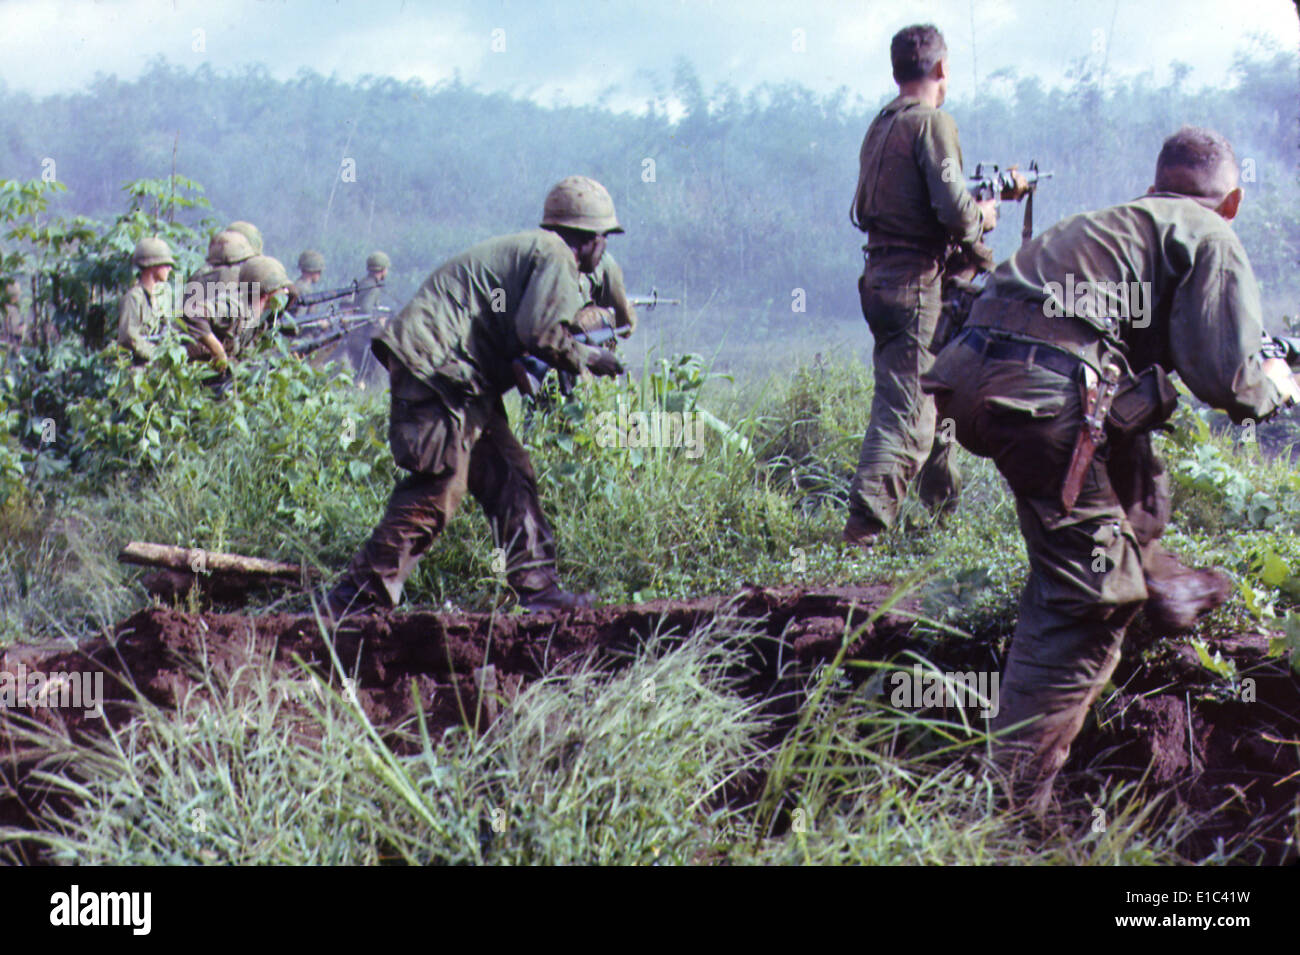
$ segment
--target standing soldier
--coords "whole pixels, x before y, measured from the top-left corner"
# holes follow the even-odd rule
[[[153,357],[157,340],[173,313],[171,292],[167,282],[175,262],[169,247],[163,239],[156,237],[148,237],[140,239],[135,248],[132,261],[137,270],[137,279],[120,301],[117,343],[132,352],[136,364],[148,363]]]
[[[380,305],[383,287],[390,264],[389,258],[383,251],[375,251],[366,259],[367,277],[358,284],[358,291],[355,297],[354,305],[359,312],[366,314],[372,313]]]
[[[479,502],[488,518],[495,544],[505,552],[507,578],[525,608],[535,610],[589,606],[589,598],[564,591],[559,584],[553,533],[541,510],[534,473],[527,454],[511,432],[501,395],[514,386],[513,362],[528,353],[573,374],[619,375],[623,369],[611,351],[578,343],[566,327],[585,304],[578,272],[593,273],[600,263],[608,234],[621,232],[610,195],[598,182],[576,175],[559,182],[546,197],[541,228],[485,241],[439,266],[373,342],[373,351],[389,370],[392,405],[389,438],[396,463],[411,473],[397,484],[382,520],[329,596],[330,611],[340,616],[350,608],[371,605],[392,608],[400,601],[404,581],[454,513],[467,489]]]
[[[1048,806],[1052,784],[1089,709],[1118,663],[1125,630],[1143,603],[1156,632],[1174,633],[1226,599],[1232,582],[1219,571],[1193,571],[1184,567],[1157,542],[1171,511],[1168,479],[1152,450],[1149,432],[1168,418],[1178,400],[1165,372],[1174,370],[1197,398],[1241,421],[1260,421],[1300,398],[1300,390],[1283,360],[1265,357],[1259,288],[1231,223],[1242,199],[1235,156],[1224,138],[1207,130],[1186,127],[1164,142],[1148,194],[1127,203],[1070,217],[1026,244],[996,269],[959,335],[939,353],[923,385],[956,424],[956,440],[973,453],[993,459],[1014,493],[1031,566],[1001,684],[1000,707],[992,728],[1014,734],[997,749],[1011,768],[1020,796],[1040,816]]]
[[[266,327],[263,317],[269,306],[274,310],[284,306],[278,299],[291,285],[287,272],[278,260],[265,256],[253,256],[240,265],[237,282],[220,288],[216,293],[205,300],[197,315],[186,317],[190,332],[199,347],[197,357],[210,358],[216,371],[224,373],[230,360],[249,348]]]
[[[956,126],[950,115],[941,111],[948,83],[947,49],[941,33],[931,25],[917,25],[900,30],[891,41],[891,62],[900,94],[873,120],[860,149],[860,173],[851,213],[853,223],[868,234],[865,267],[859,283],[861,305],[873,338],[874,397],[850,496],[844,541],[869,548],[878,535],[893,525],[909,485],[920,469],[920,495],[927,505],[936,508],[952,501],[957,491],[957,475],[950,466],[947,441],[936,445],[934,401],[920,391],[919,380],[932,361],[930,349],[940,314],[942,265],[952,244],[977,260],[989,258],[979,239],[996,224],[996,198],[979,203],[967,192]]]
[[[317,250],[306,250],[300,254],[298,261],[300,275],[293,283],[298,295],[305,295],[320,283],[325,265],[324,256]]]

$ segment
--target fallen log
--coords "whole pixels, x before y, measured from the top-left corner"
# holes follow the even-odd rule
[[[203,549],[134,541],[127,544],[118,555],[119,562],[156,568],[141,579],[147,591],[165,599],[185,596],[199,584],[202,591],[217,599],[228,600],[235,599],[256,588],[274,584],[309,584],[317,575],[313,570],[300,565],[237,554],[209,551]]]

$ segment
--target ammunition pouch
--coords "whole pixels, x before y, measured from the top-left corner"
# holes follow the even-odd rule
[[[1158,365],[1152,365],[1136,376],[1131,375],[1119,385],[1107,417],[1107,428],[1116,436],[1129,437],[1155,429],[1166,422],[1172,414],[1177,404],[1177,393],[1164,369]]]

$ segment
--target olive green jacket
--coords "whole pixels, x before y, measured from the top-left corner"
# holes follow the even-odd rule
[[[969,323],[979,325],[982,309],[997,307],[997,300],[1024,300],[1041,304],[1042,314],[1057,321],[1085,321],[1124,350],[1135,372],[1155,364],[1177,373],[1196,397],[1236,419],[1262,419],[1285,403],[1280,391],[1261,371],[1264,328],[1258,287],[1243,246],[1229,223],[1195,198],[1160,192],[1101,210],[1071,216],[1036,237],[993,271],[984,295],[976,302]]]
[[[915,97],[899,96],[883,108],[867,131],[860,152],[860,173],[851,211],[852,222],[868,234],[868,247],[900,246],[920,249],[940,257],[951,243],[970,248],[982,238],[982,217],[975,201],[967,189],[956,124],[949,114],[924,104]]]
[[[392,357],[449,400],[458,401],[470,396],[505,393],[514,383],[511,362],[530,353],[556,368],[578,373],[595,350],[576,341],[564,324],[571,321],[585,302],[573,253],[557,234],[538,229],[488,240],[445,262],[429,275],[415,295],[374,340],[371,347],[387,367]]]
[[[118,344],[132,351],[139,361],[151,361],[155,351],[155,344],[147,339],[156,338],[162,332],[167,321],[172,312],[170,287],[164,282],[156,283],[151,293],[147,293],[137,280],[121,299],[119,311]]]

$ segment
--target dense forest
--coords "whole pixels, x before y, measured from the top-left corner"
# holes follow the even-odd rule
[[[391,288],[402,299],[440,259],[483,237],[534,225],[547,187],[566,174],[584,172],[608,184],[628,232],[610,244],[634,291],[658,289],[687,298],[690,315],[706,304],[730,306],[712,319],[723,324],[743,314],[769,334],[804,333],[811,321],[860,321],[855,286],[861,239],[847,220],[861,138],[878,104],[845,90],[823,97],[797,85],[765,86],[744,94],[725,84],[707,91],[688,62],[680,62],[670,87],[685,112],[673,122],[661,99],[639,116],[590,107],[548,107],[452,82],[431,86],[370,76],[352,84],[307,72],[280,82],[261,67],[232,75],[202,67],[191,72],[157,61],[133,82],[104,76],[82,93],[41,98],[0,89],[0,169],[16,181],[52,175],[69,188],[51,205],[50,214],[110,217],[123,209],[125,182],[177,172],[203,185],[217,219],[250,218],[265,232],[268,251],[292,266],[301,248],[320,247],[329,262],[325,284],[341,284],[361,273],[366,253],[380,247],[392,255]],[[1161,139],[1183,123],[1211,126],[1228,135],[1241,157],[1248,196],[1238,226],[1273,312],[1284,312],[1299,287],[1292,268],[1300,256],[1300,182],[1297,178],[1296,56],[1262,39],[1238,52],[1231,89],[1191,88],[1183,66],[1161,87],[1147,73],[1131,78],[1106,77],[1091,61],[1078,60],[1054,87],[1006,70],[984,78],[977,92],[955,79],[948,106],[960,125],[968,174],[978,161],[1037,162],[1056,174],[1037,194],[1034,223],[1039,230],[1074,212],[1123,200],[1146,190]],[[1019,242],[1020,209],[1006,204],[994,248],[1003,257]],[[793,289],[806,292],[807,314],[791,312]]]

